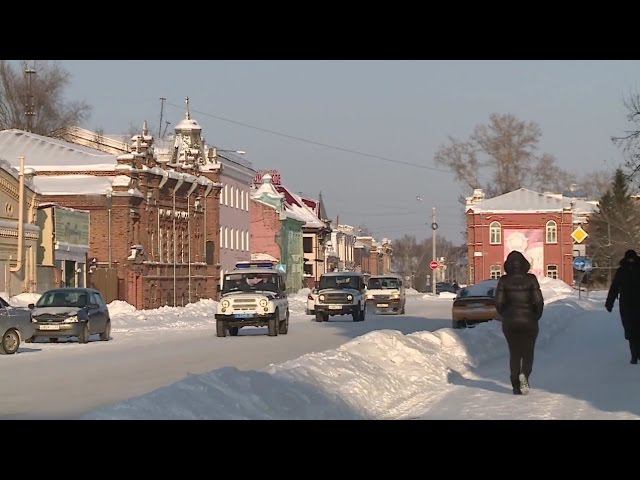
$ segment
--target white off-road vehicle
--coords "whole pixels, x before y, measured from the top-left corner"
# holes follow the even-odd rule
[[[358,272],[332,272],[330,273],[322,274],[317,291],[317,300],[315,304],[315,314],[317,322],[327,321],[329,316],[338,315],[345,315],[352,314],[354,322],[365,320],[366,306],[366,287],[363,275]]]
[[[367,301],[372,308],[378,313],[389,313],[404,314],[406,299],[404,286],[401,278],[394,275],[382,275],[380,276],[371,276],[368,283],[367,296]]]
[[[239,329],[246,326],[268,327],[268,336],[275,336],[288,333],[289,317],[289,310],[284,277],[283,273],[275,269],[271,263],[239,263],[233,271],[225,274],[221,298],[217,306],[216,319],[216,332],[218,337],[225,337],[228,331],[231,336],[238,336]]]

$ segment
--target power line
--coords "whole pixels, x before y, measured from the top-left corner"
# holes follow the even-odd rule
[[[363,156],[377,159],[389,162],[408,166],[451,174],[452,171],[418,164],[395,159],[346,148],[316,141],[256,126],[197,110],[192,109],[193,112],[206,116],[230,123],[238,125],[279,136],[303,142],[336,150],[344,152]],[[167,105],[180,109],[184,107],[168,102]]]

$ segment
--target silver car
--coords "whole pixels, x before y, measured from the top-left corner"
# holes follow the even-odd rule
[[[31,321],[31,313],[28,309],[17,307],[13,307],[0,297],[0,332],[1,336],[0,345],[0,354],[12,354],[16,353],[20,345],[20,340],[28,341],[32,338],[34,331],[34,327]]]

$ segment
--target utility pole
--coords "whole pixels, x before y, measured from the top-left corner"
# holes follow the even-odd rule
[[[163,111],[164,103],[166,100],[166,98],[164,97],[160,97],[161,105],[160,117],[158,133],[158,139],[162,138],[161,137],[161,133],[163,116]]]
[[[436,220],[436,207],[432,207],[432,212],[432,260],[436,262],[436,231],[438,227]],[[432,272],[432,293],[435,297],[436,293],[436,268]]]
[[[32,133],[33,125],[33,118],[35,115],[33,99],[34,99],[33,90],[32,79],[32,75],[36,73],[35,68],[35,60],[34,63],[34,68],[30,68],[25,65],[25,74],[27,77],[27,86],[28,92],[26,106],[26,110],[25,114],[27,118],[27,131]]]

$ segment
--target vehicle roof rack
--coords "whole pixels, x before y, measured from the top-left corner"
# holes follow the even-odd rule
[[[235,268],[238,269],[261,268],[274,269],[276,268],[275,262],[267,261],[261,261],[255,262],[245,261],[236,263]]]

